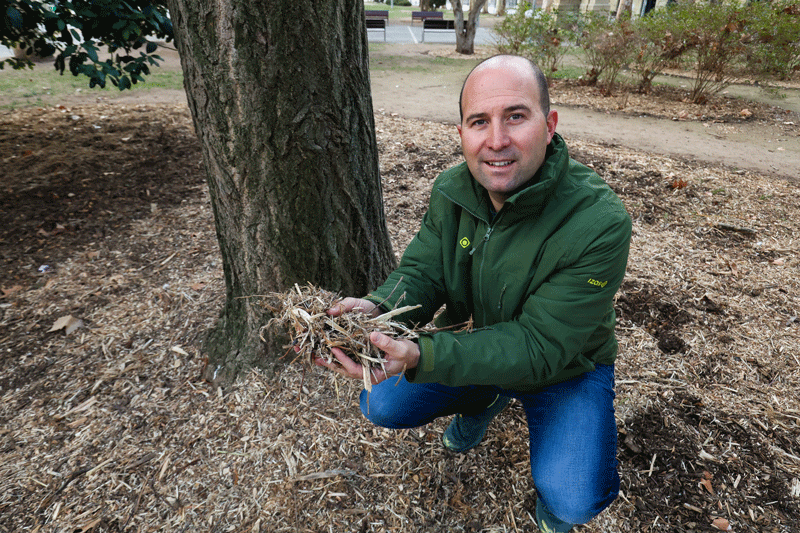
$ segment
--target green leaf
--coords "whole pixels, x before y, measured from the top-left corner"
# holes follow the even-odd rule
[[[124,76],[119,79],[119,84],[118,86],[121,91],[126,89],[130,89],[131,87],[131,81],[128,77]]]
[[[90,43],[83,43],[82,47],[87,51],[87,54],[90,60],[94,62],[98,62],[98,57],[96,48]]]

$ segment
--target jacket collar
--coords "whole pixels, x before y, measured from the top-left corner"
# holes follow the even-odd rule
[[[508,221],[540,213],[545,205],[552,197],[561,177],[565,174],[569,163],[569,156],[566,144],[561,136],[556,132],[547,148],[544,162],[528,184],[508,198],[503,208],[503,220]],[[487,191],[472,176],[466,164],[462,163],[449,178],[438,185],[438,190],[446,197],[479,218],[489,223],[492,219],[490,212],[490,204]]]

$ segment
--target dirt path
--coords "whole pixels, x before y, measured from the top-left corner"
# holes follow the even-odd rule
[[[787,89],[780,98],[753,87],[737,86],[730,88],[730,95],[748,97],[785,109],[785,113],[776,112],[770,120],[728,121],[668,119],[637,115],[621,111],[605,112],[586,107],[564,104],[556,88],[551,95],[559,115],[558,131],[568,138],[627,147],[705,164],[723,165],[729,168],[751,170],[767,175],[796,179],[800,173],[800,88]],[[457,99],[463,79],[481,54],[488,55],[492,50],[478,47],[476,57],[470,58],[455,54],[453,44],[433,44],[385,45],[374,45],[370,53],[371,77],[374,109],[410,118],[456,124],[459,119]],[[143,94],[135,92],[109,93],[102,97],[88,91],[60,98],[59,104],[70,105],[117,101],[127,103],[186,103],[183,91],[154,88]],[[180,70],[180,61],[175,51],[164,48],[159,52],[166,61],[160,68],[168,70]]]
[[[557,90],[552,96],[559,114],[558,131],[568,138],[607,143],[737,169],[746,169],[764,174],[796,179],[800,171],[800,138],[795,127],[793,132],[788,132],[780,125],[797,123],[800,109],[800,91],[792,90],[787,98],[775,101],[790,111],[785,117],[776,117],[775,123],[744,122],[733,125],[709,122],[674,120],[597,111],[582,107],[559,105]],[[420,72],[409,69],[399,72],[390,68],[382,69],[379,61],[372,67],[373,102],[376,110],[380,109],[407,117],[455,124],[459,121],[457,100],[462,80],[475,60],[466,60],[462,73],[450,68],[434,72]],[[385,54],[403,54],[407,56],[442,53],[442,47],[418,45],[412,49],[387,49]],[[758,97],[762,91],[749,91],[752,97]]]

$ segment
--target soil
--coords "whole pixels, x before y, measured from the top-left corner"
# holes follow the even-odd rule
[[[516,403],[499,416],[482,445],[468,455],[448,455],[438,441],[446,420],[415,430],[385,431],[365,423],[357,408],[358,383],[335,381],[331,375],[288,363],[277,376],[255,370],[224,390],[200,380],[205,364],[200,341],[224,304],[224,284],[197,141],[183,93],[154,90],[144,102],[129,94],[99,100],[91,94],[73,95],[49,107],[3,112],[0,122],[0,531],[329,531],[492,532],[533,530],[534,489],[530,482],[524,414]],[[628,275],[618,296],[617,412],[622,493],[613,506],[579,532],[687,532],[734,531],[792,533],[800,529],[800,357],[796,179],[800,121],[796,109],[721,97],[700,108],[687,104],[679,86],[648,96],[602,96],[590,88],[561,82],[552,89],[562,131],[574,157],[595,169],[623,199],[635,224]],[[401,252],[417,229],[434,176],[461,159],[453,105],[461,79],[403,73],[401,80],[375,67],[372,78],[386,213],[395,251]],[[447,46],[386,49],[383,53],[451,55]],[[424,86],[426,98],[408,97]]]

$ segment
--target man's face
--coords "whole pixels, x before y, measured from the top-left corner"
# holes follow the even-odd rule
[[[545,118],[539,100],[539,91],[533,74],[528,66],[520,61],[507,59],[485,63],[472,72],[464,87],[462,98],[462,123],[457,128],[461,139],[464,156],[473,177],[487,190],[496,210],[500,209],[507,198],[531,179],[544,161],[547,147],[555,132],[558,117],[554,110]]]

